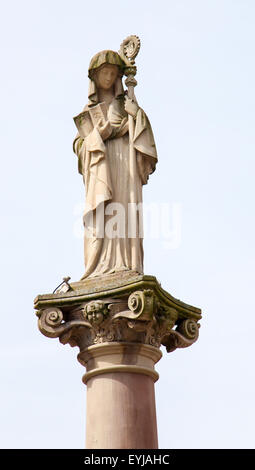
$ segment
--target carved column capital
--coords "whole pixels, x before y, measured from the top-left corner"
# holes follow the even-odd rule
[[[106,351],[111,351],[110,343],[114,351],[120,351],[125,344],[131,345],[143,352],[152,348],[158,351],[162,344],[166,347],[167,352],[171,352],[178,348],[184,348],[190,346],[198,339],[199,327],[198,321],[201,317],[201,311],[176,299],[162,289],[160,285],[154,277],[129,273],[116,276],[110,276],[95,280],[88,280],[78,283],[71,284],[68,292],[62,292],[36,297],[35,302],[35,307],[37,311],[39,329],[46,336],[53,338],[58,337],[62,344],[68,343],[72,346],[78,346],[80,350],[78,357],[79,361],[85,365],[90,352],[102,351],[101,345],[107,345]],[[155,379],[156,373],[152,371],[152,375]],[[113,354],[113,361],[117,356]]]

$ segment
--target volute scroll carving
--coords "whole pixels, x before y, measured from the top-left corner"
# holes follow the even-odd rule
[[[181,322],[176,328],[177,329],[171,331],[168,335],[162,338],[162,343],[166,348],[167,352],[172,352],[178,348],[185,348],[191,346],[198,339],[199,333],[199,329],[200,325],[192,319],[186,319]]]
[[[90,328],[91,326],[89,323],[83,320],[78,320],[64,321],[64,317],[63,313],[61,309],[56,307],[51,307],[37,311],[38,321],[38,327],[42,334],[48,337],[55,338],[60,337],[61,335],[74,328],[83,327]]]

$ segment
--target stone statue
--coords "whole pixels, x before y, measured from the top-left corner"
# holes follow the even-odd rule
[[[86,200],[84,219],[85,235],[84,239],[85,273],[82,279],[129,270],[143,274],[143,237],[141,210],[142,198],[142,186],[147,183],[149,175],[155,170],[157,155],[153,134],[149,121],[145,113],[139,106],[133,92],[133,87],[136,83],[134,76],[136,70],[131,59],[125,60],[125,53],[131,57],[133,53],[133,45],[129,42],[124,44],[124,53],[105,50],[98,53],[91,60],[88,71],[89,83],[88,103],[80,114],[74,118],[78,133],[73,144],[74,151],[78,157],[78,168],[83,177],[85,186]],[[125,82],[129,87],[129,93],[124,92],[122,81],[123,74],[129,75]]]

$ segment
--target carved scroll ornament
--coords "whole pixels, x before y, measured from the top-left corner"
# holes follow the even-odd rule
[[[169,353],[178,348],[182,348],[190,346],[197,340],[199,325],[194,319],[178,319],[178,311],[174,308],[167,305],[159,299],[152,289],[144,289],[131,292],[127,299],[117,298],[95,299],[65,311],[58,307],[51,307],[37,311],[39,328],[44,335],[53,338],[58,337],[63,344],[68,343],[72,346],[78,346],[81,350],[94,344],[106,342],[130,342],[148,344],[158,348],[163,344]]]

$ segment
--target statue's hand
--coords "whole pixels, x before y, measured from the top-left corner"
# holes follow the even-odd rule
[[[112,127],[108,119],[103,126],[102,124],[102,120],[100,120],[96,127],[97,127],[98,130],[103,141],[110,137],[110,136],[112,133]]]
[[[134,118],[136,118],[137,113],[139,109],[137,102],[131,99],[126,96],[125,97],[125,103],[124,105],[126,112]]]

